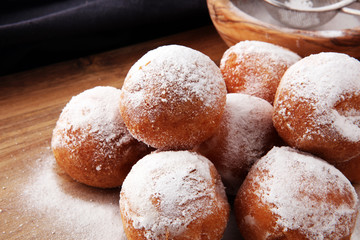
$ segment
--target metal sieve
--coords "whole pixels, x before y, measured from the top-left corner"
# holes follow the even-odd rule
[[[346,7],[355,2],[359,2],[359,0],[319,0],[309,1],[311,0],[303,1],[299,0],[293,4],[288,0],[264,0],[265,6],[270,15],[275,19],[284,24],[290,27],[304,29],[319,26],[324,24],[331,20],[339,11],[349,14],[360,16],[360,10],[352,8]]]

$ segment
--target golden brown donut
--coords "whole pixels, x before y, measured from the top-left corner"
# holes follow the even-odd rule
[[[344,162],[334,163],[334,166],[340,170],[349,180],[350,182],[360,184],[360,155],[359,157],[351,159],[351,160]]]
[[[242,235],[245,240],[270,239],[300,239],[304,240],[333,239],[349,240],[354,229],[358,212],[359,201],[354,188],[345,176],[333,166],[325,161],[303,152],[287,147],[275,147],[254,164],[239,191],[235,200],[234,206],[237,222]]]
[[[257,41],[242,41],[230,47],[224,54],[220,63],[220,69],[226,83],[228,93],[243,93],[253,95],[269,101],[272,105],[276,90],[281,78],[288,67],[301,59],[296,53],[282,47],[269,43]]]
[[[221,240],[228,221],[230,209],[221,179],[214,166],[209,160],[198,154],[187,151],[166,151],[164,152],[157,152],[147,155],[136,163],[123,183],[120,195],[120,209],[125,232],[129,240],[148,239],[164,240],[169,239],[179,240],[198,239],[204,239]]]
[[[360,61],[341,53],[328,53],[330,52],[312,55],[301,60],[289,68],[284,75],[279,85],[274,104],[274,114],[273,119],[274,125],[279,134],[286,143],[291,146],[318,156],[332,163],[348,161],[360,157]]]
[[[224,109],[226,98],[226,88],[219,69],[209,57],[197,51],[187,47],[176,45],[166,45],[148,52],[133,65],[126,76],[122,90],[120,106],[120,110],[125,123],[133,136],[153,147],[165,150],[191,149],[212,135],[218,126]]]
[[[195,149],[199,152],[213,162],[222,178],[227,193],[235,196],[250,167],[257,159],[261,157],[271,149],[277,141],[278,137],[272,122],[273,107],[268,101],[254,96],[238,93],[229,93],[227,99],[225,109],[220,126],[215,134]]]
[[[111,87],[96,87],[91,89],[87,90],[72,98],[64,108],[59,118],[53,131],[51,146],[58,165],[64,169],[66,173],[76,180],[80,182],[91,186],[103,188],[110,188],[120,186],[134,163],[152,150],[149,147],[133,138],[128,131],[121,117],[118,106],[121,90]]]

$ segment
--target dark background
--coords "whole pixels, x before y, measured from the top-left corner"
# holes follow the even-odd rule
[[[174,0],[3,0],[0,4],[0,76],[29,69],[36,67],[105,51],[167,35],[206,25],[211,23],[206,4],[206,0],[184,0],[180,1]]]

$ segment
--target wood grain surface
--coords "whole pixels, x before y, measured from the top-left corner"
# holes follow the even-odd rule
[[[100,199],[105,198],[105,204],[117,205],[119,190],[100,190],[86,187],[74,182],[54,166],[48,164],[48,161],[53,161],[50,145],[52,131],[62,109],[72,96],[76,95],[85,90],[97,86],[112,86],[120,88],[128,71],[135,61],[148,51],[162,45],[173,44],[184,45],[200,51],[206,54],[218,64],[221,57],[227,47],[217,33],[213,26],[207,26],[202,28],[106,52],[96,55],[90,56],[11,75],[0,77],[0,239],[97,239],[96,235],[78,229],[74,231],[69,227],[76,226],[76,220],[70,225],[58,226],[57,215],[51,216],[49,205],[44,199],[54,193],[52,189],[47,189],[46,181],[51,181],[51,178],[45,179],[49,166],[54,169],[57,174],[56,178],[59,184],[75,198],[84,198],[91,201],[101,195]],[[55,194],[53,204],[60,204],[60,206],[53,208],[60,211],[62,202],[56,202],[59,196]],[[45,180],[36,184],[36,176],[42,176]],[[72,221],[73,219],[63,215],[64,221]],[[40,190],[48,191],[42,198]],[[108,229],[103,229],[105,233]]]
[[[181,44],[200,51],[207,55],[218,65],[227,46],[220,37],[212,25],[201,28],[138,44],[95,55],[43,67],[6,76],[0,77],[0,239],[38,239],[91,240],[100,239],[113,240],[117,239],[122,240],[126,239],[123,233],[118,206],[120,188],[107,190],[92,188],[76,182],[71,179],[56,165],[50,146],[52,131],[62,109],[71,98],[87,89],[97,86],[110,86],[121,88],[124,79],[128,71],[135,61],[148,51],[162,45],[173,44]],[[223,240],[240,239],[233,213],[224,236]],[[360,237],[360,228],[358,223],[356,237]],[[358,194],[360,190],[360,184],[357,189]]]

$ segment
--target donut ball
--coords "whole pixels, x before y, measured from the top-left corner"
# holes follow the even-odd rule
[[[111,87],[97,87],[87,90],[72,98],[63,109],[53,131],[51,145],[56,160],[59,166],[63,168],[68,175],[79,182],[95,187],[106,188],[110,188],[120,186],[134,163],[151,151],[149,147],[132,137],[128,131],[120,115],[118,104],[120,97],[121,90]]]
[[[360,61],[345,54],[328,52],[309,56],[296,63],[287,70],[282,79],[279,85],[274,104],[274,113],[273,117],[274,125],[279,134],[288,145],[313,154],[318,156],[330,162],[344,162],[360,156]]]
[[[196,150],[203,155],[212,161],[217,169],[222,178],[227,194],[236,195],[237,191],[244,179],[251,165],[259,158],[269,151],[277,140],[277,135],[272,122],[272,118],[273,108],[271,104],[265,100],[257,97],[238,93],[229,93],[227,99],[225,109],[220,126],[215,134],[199,146]]]
[[[360,156],[357,157],[345,162],[342,162],[334,163],[334,166],[338,169],[348,178],[350,182],[358,184],[360,184]]]
[[[261,239],[306,239],[310,240],[319,239],[349,239],[354,229],[357,215],[359,202],[354,188],[345,176],[333,166],[325,161],[312,155],[295,150],[289,147],[275,147],[254,164],[239,191],[236,197],[234,205],[237,223],[241,233],[245,240],[250,239],[254,240]]]
[[[197,51],[187,47],[176,45],[168,45],[160,47],[148,52],[133,65],[125,78],[121,96],[120,109],[124,121],[132,135],[139,140],[155,148],[166,150],[182,150],[191,149],[211,136],[218,126],[225,106],[226,98],[226,87],[218,67],[209,57]]]
[[[187,151],[165,151],[149,154],[135,164],[123,184],[120,195],[120,209],[125,232],[129,240],[148,239],[174,239],[178,240],[197,239],[221,239],[227,224],[230,209],[221,179],[214,166],[209,160],[198,154]]]
[[[288,67],[301,59],[296,53],[282,47],[269,43],[257,41],[242,41],[230,47],[224,54],[220,62],[220,69],[227,86],[227,91],[230,93],[244,93],[262,98],[268,101],[272,104],[274,99],[275,93],[281,78]]]

